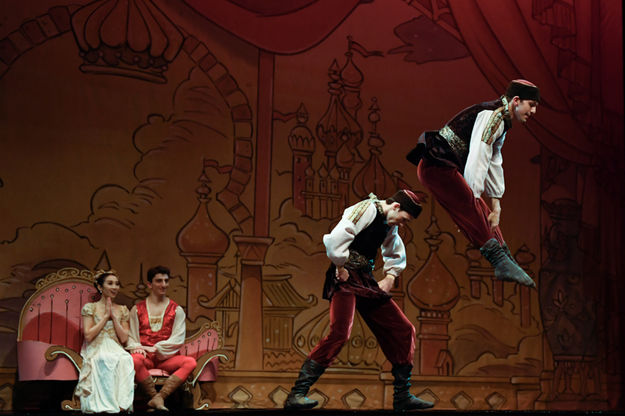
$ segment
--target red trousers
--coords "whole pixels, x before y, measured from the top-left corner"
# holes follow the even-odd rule
[[[135,379],[137,382],[141,382],[150,376],[149,370],[155,368],[162,369],[171,375],[175,375],[182,380],[186,380],[196,367],[196,361],[193,357],[181,355],[174,356],[164,361],[158,361],[153,353],[145,357],[141,354],[131,354],[133,359],[135,371]]]
[[[361,316],[376,337],[379,344],[387,359],[393,364],[412,364],[415,347],[415,328],[393,300],[374,300],[357,296],[347,291],[341,291],[334,293],[330,301],[330,333],[320,341],[307,357],[325,367],[329,367],[349,338],[354,319],[355,309],[359,312]]]
[[[482,198],[475,197],[472,191],[459,171],[453,167],[435,165],[422,158],[417,168],[417,174],[420,181],[433,195],[439,203],[449,214],[460,229],[474,246],[481,247],[493,237],[501,244],[505,243],[499,226],[492,229],[488,221],[488,215],[492,212]]]

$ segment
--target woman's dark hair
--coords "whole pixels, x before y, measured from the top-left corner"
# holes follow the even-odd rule
[[[158,274],[164,274],[170,277],[170,271],[168,267],[162,266],[159,266],[161,265],[150,268],[147,272],[147,278],[148,282],[152,282],[155,275]]]
[[[98,286],[103,286],[104,282],[109,275],[117,276],[116,272],[112,271],[104,271],[106,272],[102,272],[96,273],[96,278],[94,282],[94,286],[99,292]]]

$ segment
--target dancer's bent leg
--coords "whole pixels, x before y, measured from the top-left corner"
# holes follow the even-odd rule
[[[319,403],[306,397],[311,387],[334,360],[349,337],[353,323],[356,301],[355,295],[340,291],[334,294],[330,302],[330,330],[327,336],[323,338],[311,352],[301,367],[299,374],[284,404],[284,409],[308,409],[316,406]]]
[[[481,254],[495,267],[495,277],[501,280],[512,281],[526,286],[535,287],[535,283],[523,269],[519,267],[511,256],[498,226],[493,228],[488,221],[488,216],[491,212],[482,198],[476,197],[458,170],[454,167],[434,165],[426,159],[421,159],[417,169],[417,174],[420,181],[434,196],[439,203],[449,214],[461,230],[473,245],[480,248]]]

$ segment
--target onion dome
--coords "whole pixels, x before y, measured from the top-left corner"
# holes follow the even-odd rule
[[[354,317],[349,340],[340,351],[333,363],[333,368],[351,368],[380,370],[386,359],[381,349],[375,336],[371,331],[363,319],[359,314],[355,314]],[[293,347],[300,353],[304,355],[308,355],[321,339],[328,335],[331,321],[329,310],[326,310],[309,321],[296,331],[293,337]]]
[[[426,231],[428,236],[425,241],[430,245],[430,253],[425,263],[410,280],[407,285],[407,292],[411,301],[422,310],[433,311],[446,312],[452,309],[458,301],[460,296],[459,287],[453,275],[442,262],[437,253],[439,246],[442,242],[438,237],[440,233],[436,218],[433,216],[430,225]]]
[[[362,101],[360,97],[360,87],[363,81],[363,75],[353,62],[352,57],[353,53],[349,51],[346,53],[347,61],[340,74],[341,82],[344,88],[344,93],[342,99],[342,103],[344,107],[354,119],[357,119],[358,110],[362,107]],[[358,141],[356,144],[360,143],[362,136],[358,136]]]
[[[338,168],[352,168],[355,163],[354,153],[345,145],[342,145],[337,154],[336,161]]]
[[[368,141],[370,157],[361,170],[355,175],[353,183],[353,190],[355,195],[362,199],[366,198],[369,193],[373,193],[381,197],[390,196],[398,189],[393,177],[383,165],[379,157],[382,152],[380,149],[386,144],[377,132],[377,124],[381,119],[376,97],[373,97],[368,118],[372,126]]]
[[[179,52],[183,43],[183,36],[176,26],[151,0],[102,0],[87,4],[72,15],[72,26],[84,63],[81,67],[81,71],[124,76],[165,84],[166,80],[163,74],[168,64],[172,62]]]
[[[362,134],[362,130],[357,122],[344,107],[340,99],[340,95],[342,91],[342,86],[339,80],[338,65],[335,59],[329,69],[329,75],[330,79],[328,92],[330,93],[330,100],[326,111],[318,122],[316,130],[317,136],[324,146],[327,152],[336,153],[343,143],[351,139],[356,136],[360,137]]]
[[[296,117],[297,123],[295,127],[293,127],[288,136],[289,145],[293,151],[299,151],[313,153],[315,149],[315,140],[311,131],[306,125],[309,116],[306,108],[302,102],[296,113]]]
[[[360,70],[354,63],[352,58],[353,56],[351,49],[352,42],[351,37],[348,37],[348,50],[345,54],[347,59],[345,64],[341,70],[340,75],[341,82],[344,88],[344,94],[342,98],[342,103],[348,112],[356,119],[358,111],[362,106],[362,101],[360,98],[360,88],[364,80],[363,74]],[[356,145],[360,143],[362,136],[360,136]]]
[[[352,58],[353,54],[352,52],[348,51],[345,55],[347,58],[346,64],[343,67],[340,72],[340,77],[342,84],[346,87],[357,89],[362,85],[364,78],[363,73],[359,69],[353,62]]]
[[[187,257],[191,257],[195,255],[221,258],[228,248],[229,242],[229,237],[220,229],[213,222],[209,213],[207,204],[210,200],[209,195],[212,189],[208,186],[210,181],[204,170],[199,179],[201,183],[197,190],[199,205],[194,215],[188,223],[184,225],[177,235],[177,244],[182,256]]]

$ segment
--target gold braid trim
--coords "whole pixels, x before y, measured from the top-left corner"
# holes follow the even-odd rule
[[[484,130],[481,140],[487,144],[491,145],[495,138],[494,136],[503,121],[504,117],[504,107],[502,106],[495,110],[490,117],[486,127]]]
[[[494,111],[489,120],[486,128],[483,133],[482,141],[490,145],[494,140],[494,135],[498,129],[501,123],[505,119],[510,119],[511,117],[509,109],[509,102],[506,96],[502,96],[501,99],[503,105]]]
[[[371,199],[360,201],[362,202],[358,203],[348,218],[353,224],[357,224],[360,219],[372,202],[376,202],[377,198],[374,194],[370,194],[369,197]]]

